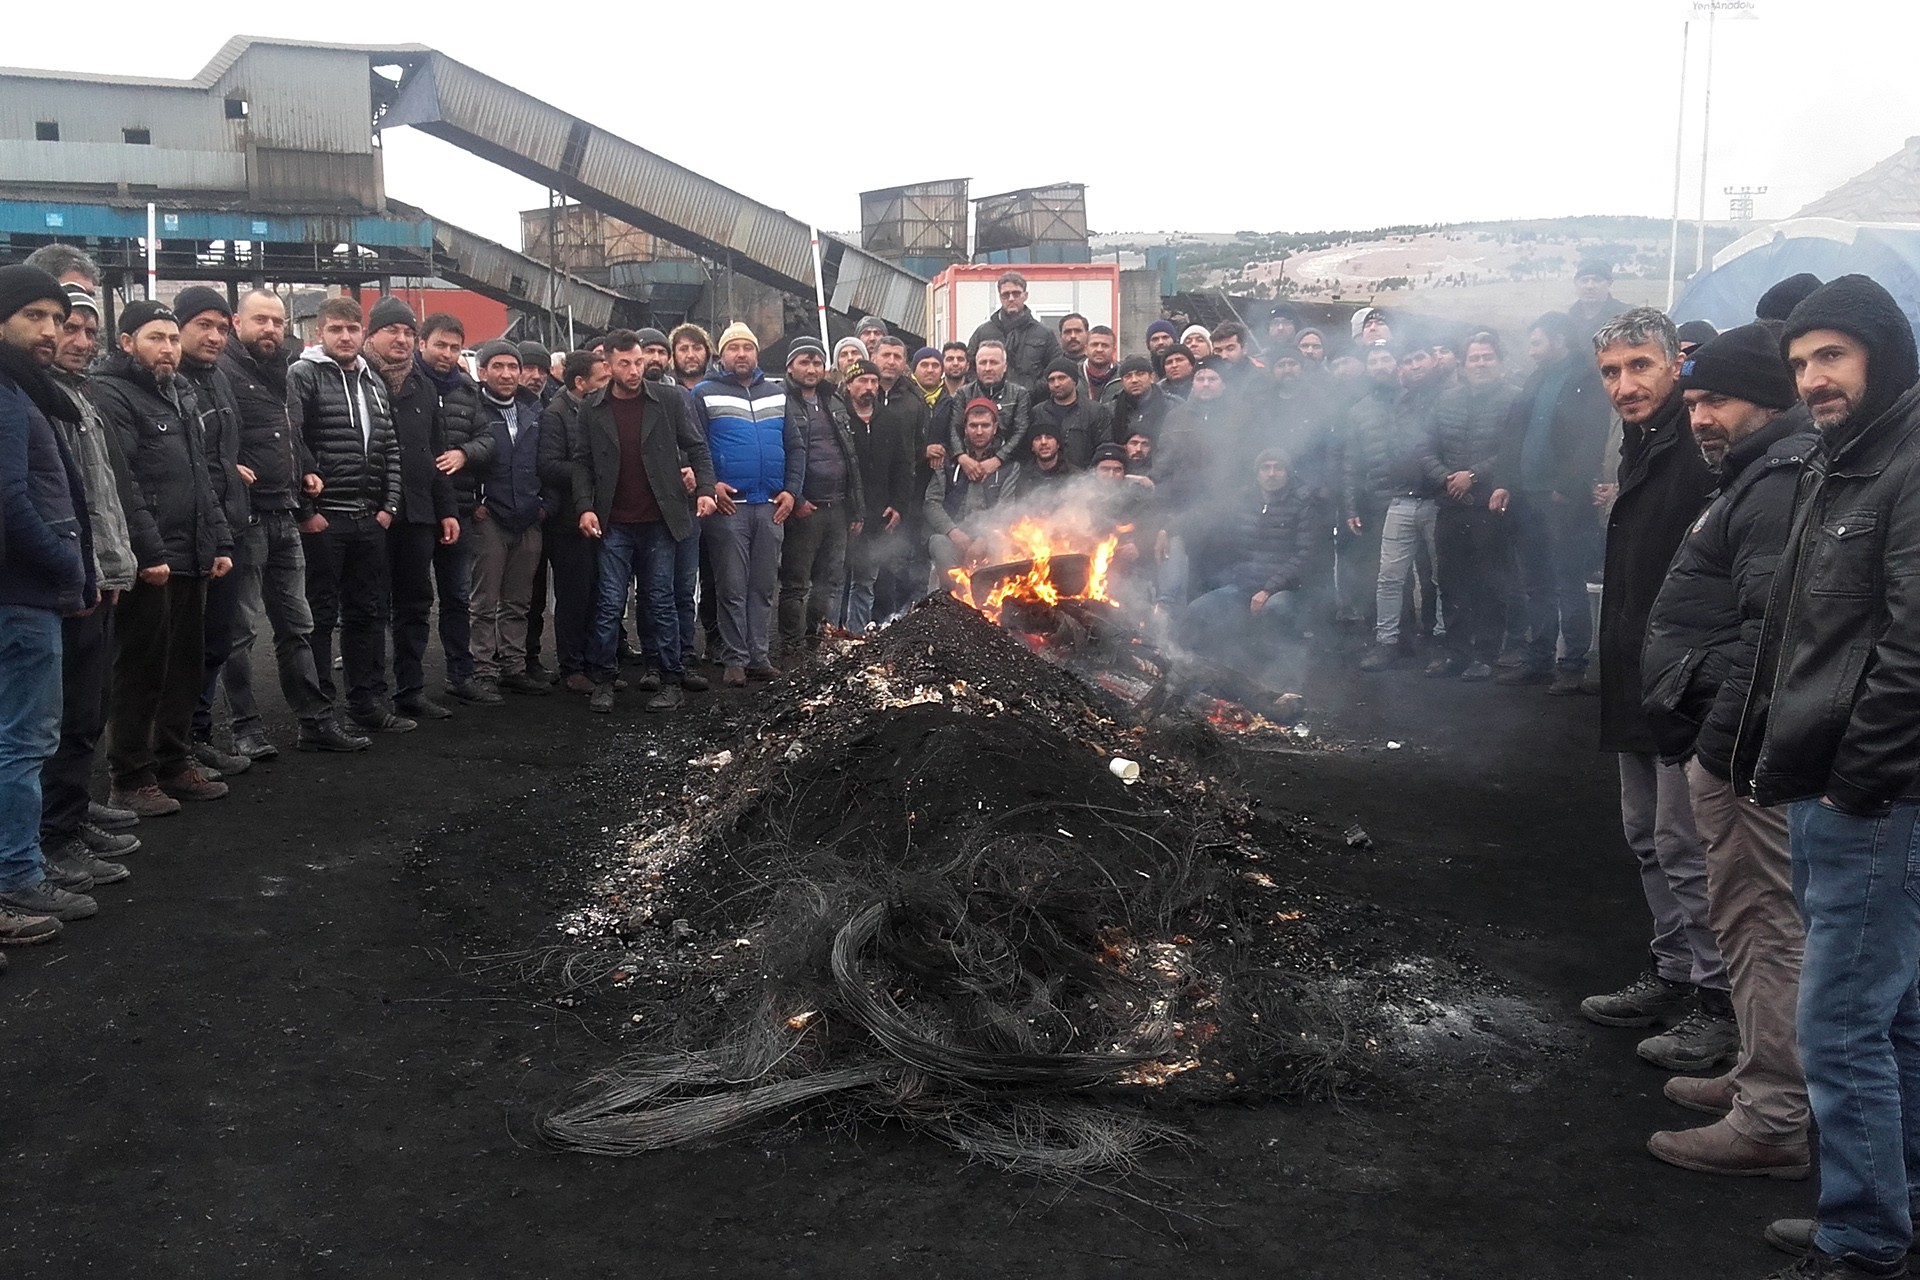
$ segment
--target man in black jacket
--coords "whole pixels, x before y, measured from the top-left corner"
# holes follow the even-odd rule
[[[1717,476],[1720,492],[1686,534],[1652,607],[1643,654],[1643,703],[1664,763],[1684,762],[1695,822],[1706,851],[1709,918],[1728,971],[1742,1051],[1731,1071],[1715,1076],[1678,1075],[1666,1084],[1666,1096],[1697,1110],[1724,1113],[1713,1125],[1653,1134],[1648,1150],[1660,1159],[1698,1172],[1799,1177],[1808,1167],[1806,1090],[1795,1052],[1794,1020],[1804,931],[1792,897],[1786,814],[1742,801],[1729,781],[1737,720],[1751,688],[1754,654],[1775,562],[1786,539],[1800,462],[1815,440],[1773,331],[1750,324],[1707,341],[1683,364],[1680,382],[1695,439]]]
[[[1423,635],[1430,635],[1437,621],[1437,598],[1432,579],[1439,494],[1444,490],[1428,465],[1433,452],[1434,361],[1426,345],[1403,338],[1392,348],[1397,388],[1390,398],[1374,394],[1357,404],[1349,420],[1345,457],[1351,494],[1349,529],[1363,535],[1368,528],[1351,524],[1353,515],[1377,521],[1379,562],[1375,580],[1374,645],[1358,664],[1364,671],[1383,671],[1412,647],[1401,635],[1403,614],[1412,620]],[[1376,374],[1381,347],[1375,346],[1368,351],[1369,376]]]
[[[1462,382],[1441,392],[1435,402],[1430,476],[1441,488],[1436,529],[1437,581],[1445,608],[1447,652],[1431,660],[1425,674],[1435,678],[1455,675],[1470,682],[1490,679],[1505,629],[1504,603],[1511,552],[1505,515],[1491,509],[1492,473],[1508,431],[1516,392],[1505,379],[1499,338],[1483,330],[1467,341]]]
[[[944,459],[962,466],[974,481],[1026,456],[1025,441],[1032,417],[1032,392],[1012,377],[1008,363],[1010,352],[998,339],[988,339],[977,346],[973,354],[975,377],[961,387],[959,392],[942,400],[931,415],[933,437],[944,445]],[[983,462],[970,458],[963,437],[965,421],[964,406],[978,398],[985,398],[996,404],[1000,429],[994,452]]]
[[[1284,690],[1297,690],[1303,673],[1298,658],[1301,611],[1299,599],[1322,534],[1312,496],[1292,483],[1285,454],[1272,449],[1260,452],[1252,467],[1256,483],[1225,501],[1214,534],[1199,554],[1197,571],[1203,590],[1184,610],[1184,632],[1188,645],[1247,671],[1291,653],[1295,659],[1269,675],[1268,683]]]
[[[1696,831],[1686,777],[1679,765],[1663,762],[1651,722],[1642,705],[1641,655],[1652,605],[1679,545],[1713,489],[1713,475],[1688,429],[1686,406],[1679,388],[1678,334],[1671,320],[1655,309],[1637,308],[1606,323],[1592,339],[1598,371],[1623,426],[1617,495],[1609,516],[1599,645],[1602,679],[1600,750],[1617,754],[1624,839],[1638,861],[1642,887],[1654,924],[1649,971],[1618,992],[1588,997],[1580,1007],[1589,1019],[1608,1026],[1652,1026],[1700,1001],[1676,1026],[1639,1044],[1641,1057],[1672,1070],[1706,1070],[1738,1053],[1739,1039],[1723,961],[1708,917],[1706,859]]]
[[[1026,279],[1017,272],[1007,271],[1000,276],[997,285],[1001,306],[975,330],[968,344],[978,370],[979,351],[984,342],[995,341],[1004,348],[1006,376],[1021,387],[1030,391],[1042,385],[1047,364],[1062,354],[1059,339],[1052,329],[1037,319],[1027,305],[1028,291]],[[1008,423],[1007,405],[1000,402],[1003,427]],[[965,451],[955,442],[951,447],[956,457]],[[953,423],[953,434],[956,440],[962,423]]]
[[[107,743],[114,805],[147,817],[179,812],[181,800],[216,800],[228,794],[226,784],[206,775],[193,761],[188,740],[192,716],[204,681],[203,626],[207,581],[231,570],[231,534],[214,490],[215,461],[207,456],[197,422],[198,406],[191,390],[176,376],[180,357],[179,328],[171,311],[155,302],[130,303],[119,319],[119,348],[94,380],[95,403],[117,437],[129,471],[122,497],[140,573],[117,607]]]
[[[463,324],[451,313],[434,313],[423,320],[416,359],[420,374],[438,395],[441,426],[447,449],[435,460],[436,469],[451,478],[457,517],[466,533],[477,497],[480,475],[493,458],[494,439],[479,421],[479,390],[461,364],[465,335]],[[472,540],[464,536],[452,543],[436,543],[433,558],[439,634],[446,663],[447,691],[450,697],[473,704],[497,705],[503,700],[496,690],[475,680],[471,646]]]
[[[475,507],[465,532],[475,542],[472,607],[475,678],[485,689],[539,696],[552,692],[549,682],[528,671],[526,650],[530,610],[542,543],[542,526],[554,503],[541,485],[537,466],[539,419],[543,409],[537,394],[522,384],[519,350],[514,344],[498,339],[482,345],[475,357],[481,380],[479,425],[493,436],[493,461],[482,471]]]
[[[461,533],[451,479],[436,463],[448,449],[437,389],[421,374],[415,357],[417,322],[409,306],[399,298],[386,295],[373,304],[363,354],[387,390],[401,475],[401,507],[387,531],[388,569],[395,710],[412,719],[445,719],[452,711],[426,696],[423,662],[434,601],[433,557],[437,546],[457,544]]]
[[[252,644],[263,622],[270,627],[281,692],[299,722],[298,745],[304,751],[351,752],[367,748],[369,739],[341,731],[320,678],[310,639],[314,623],[306,594],[306,562],[297,513],[302,497],[317,496],[324,484],[287,412],[286,308],[277,295],[261,289],[245,296],[233,318],[234,333],[219,359],[240,418],[240,465],[248,482],[249,516],[235,540],[246,545],[236,560],[241,616],[228,666],[250,666]],[[232,708],[235,751],[254,759],[270,759],[278,753],[265,734],[256,705]]]
[[[288,414],[323,483],[302,526],[307,568],[307,595],[314,623],[312,648],[324,694],[333,701],[332,634],[339,620],[350,719],[356,727],[377,732],[409,732],[418,724],[387,707],[384,653],[389,591],[387,534],[401,506],[401,469],[385,387],[363,358],[364,322],[360,304],[348,296],[329,298],[318,310],[319,346],[304,353],[288,372]]]
[[[1128,437],[1139,431],[1153,437],[1158,434],[1174,404],[1155,382],[1153,363],[1146,356],[1128,356],[1119,363],[1117,377],[1122,390],[1110,401],[1111,413],[1107,442],[1123,444]]]
[[[861,534],[850,544],[848,579],[842,625],[858,633],[876,617],[890,618],[923,594],[928,568],[919,561],[921,504],[915,497],[925,484],[916,485],[916,475],[922,475],[921,448],[930,412],[924,391],[908,366],[908,350],[901,338],[881,337],[876,349],[879,382],[870,419],[863,420],[857,410],[849,417],[860,459],[867,510]]]
[[[593,630],[593,616],[597,595],[599,540],[587,538],[579,529],[582,509],[572,494],[572,471],[581,408],[586,398],[607,384],[610,374],[606,358],[599,352],[577,351],[567,354],[561,376],[562,389],[542,413],[537,461],[542,486],[558,497],[558,509],[548,521],[543,537],[552,571],[555,598],[554,619],[556,658],[563,688],[572,693],[591,695],[594,685],[587,671],[587,654]]]
[[[806,455],[803,489],[787,522],[781,553],[778,614],[778,648],[794,661],[801,659],[825,622],[835,616],[846,569],[849,540],[863,531],[865,514],[863,478],[846,402],[825,379],[825,359],[819,344],[805,337],[790,345],[786,370],[786,419],[788,432],[802,440]],[[880,375],[870,360],[858,359],[845,371],[845,394],[860,397],[870,418]]]
[[[1034,401],[1032,412],[1034,424],[1046,423],[1061,446],[1068,466],[1077,472],[1091,466],[1093,450],[1100,444],[1108,442],[1111,420],[1107,407],[1091,401],[1080,380],[1079,365],[1062,356],[1049,363],[1045,376],[1045,396]]]
[[[1754,704],[1742,718],[1741,741],[1765,724],[1752,790],[1760,804],[1788,803],[1795,892],[1807,928],[1796,1033],[1820,1146],[1820,1198],[1806,1274],[1839,1277],[1899,1275],[1911,1244],[1920,1100],[1920,999],[1914,987],[1920,956],[1920,660],[1913,640],[1920,630],[1920,430],[1920,361],[1911,327],[1888,291],[1863,276],[1844,276],[1814,291],[1794,308],[1785,326],[1783,349],[1820,435],[1799,484],[1794,522],[1775,573],[1759,648]],[[1799,1246],[1801,1223],[1774,1223],[1769,1240]]]

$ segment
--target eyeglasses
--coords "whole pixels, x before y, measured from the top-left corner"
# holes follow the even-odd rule
[[[1015,288],[1000,290],[999,296],[1003,299],[1025,297],[1026,290]]]

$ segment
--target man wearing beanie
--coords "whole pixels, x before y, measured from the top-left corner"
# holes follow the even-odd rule
[[[1800,462],[1816,438],[1772,333],[1755,323],[1704,342],[1682,366],[1680,381],[1694,439],[1717,474],[1720,492],[1685,535],[1649,615],[1642,665],[1643,704],[1664,762],[1684,761],[1695,825],[1705,850],[1709,920],[1726,963],[1741,1049],[1730,1071],[1711,1076],[1677,1075],[1666,1083],[1666,1096],[1684,1106],[1723,1117],[1709,1125],[1654,1134],[1647,1145],[1654,1156],[1683,1168],[1722,1175],[1801,1177],[1808,1167],[1806,1092],[1795,1049],[1794,1022],[1804,932],[1792,897],[1786,814],[1745,802],[1731,784],[1737,723],[1752,689],[1755,645],[1774,568],[1789,529]]]
[[[1152,362],[1146,357],[1135,355],[1123,359],[1116,369],[1121,391],[1111,404],[1111,419],[1107,441],[1121,443],[1131,434],[1142,432],[1150,436],[1157,434],[1172,406],[1172,402],[1155,382]]]
[[[608,383],[611,370],[605,352],[608,335],[600,341],[601,350],[583,349],[569,353],[563,363],[560,392],[541,414],[537,463],[542,484],[557,501],[543,531],[543,543],[553,576],[555,651],[561,686],[568,692],[590,696],[595,690],[587,665],[597,603],[600,541],[584,535],[579,524],[584,510],[573,493],[574,458],[580,435],[580,415],[586,399]],[[669,381],[647,378],[678,395],[678,389]],[[641,331],[658,335],[662,349],[666,339],[656,331]]]
[[[1575,280],[1576,299],[1566,310],[1582,333],[1595,333],[1604,325],[1628,309],[1611,294],[1612,266],[1604,259],[1590,258],[1578,263]]]
[[[1798,273],[1776,283],[1762,294],[1756,305],[1756,321],[1771,321],[1784,324],[1795,306],[1821,286],[1820,278],[1810,273]]]
[[[51,880],[40,842],[42,767],[58,748],[62,698],[61,617],[97,607],[100,602],[82,479],[53,422],[80,416],[67,393],[49,377],[68,312],[68,297],[55,277],[33,266],[0,266],[0,460],[3,464],[4,528],[12,535],[0,542],[0,746],[0,944],[13,945],[50,941],[62,931],[57,918],[82,919],[98,911],[94,900]],[[82,867],[64,877],[73,886],[91,883]]]
[[[1671,320],[1658,310],[1640,307],[1609,321],[1591,340],[1602,383],[1623,425],[1617,496],[1609,513],[1599,643],[1601,674],[1601,750],[1618,755],[1623,833],[1636,859],[1653,926],[1651,969],[1620,991],[1589,997],[1580,1004],[1583,1015],[1605,1026],[1649,1027],[1683,1013],[1678,1023],[1638,1045],[1644,1060],[1677,1071],[1708,1071],[1737,1054],[1740,1045],[1723,961],[1708,918],[1706,860],[1694,824],[1686,776],[1677,762],[1663,758],[1652,720],[1644,709],[1641,659],[1652,605],[1674,556],[1713,488],[1713,475],[1690,432],[1681,390],[1677,332]]]
[[[1150,357],[1158,357],[1168,349],[1178,343],[1178,330],[1170,320],[1159,319],[1150,323],[1145,332],[1145,339]]]
[[[1774,577],[1756,662],[1755,688],[1772,690],[1768,704],[1752,699],[1738,734],[1765,733],[1752,776],[1752,794],[1762,805],[1787,804],[1796,896],[1807,929],[1797,1025],[1800,1056],[1818,1134],[1821,1183],[1815,1230],[1802,1220],[1773,1224],[1767,1239],[1786,1248],[1811,1247],[1804,1274],[1837,1277],[1899,1275],[1913,1240],[1916,1079],[1920,1079],[1920,1005],[1914,983],[1920,960],[1920,896],[1916,896],[1914,851],[1920,842],[1920,600],[1911,588],[1920,573],[1920,366],[1912,328],[1887,290],[1854,274],[1821,286],[1792,309],[1781,346],[1821,437],[1808,455],[1791,529]]]
[[[474,678],[471,612],[473,553],[470,525],[482,475],[494,457],[494,436],[480,420],[480,390],[464,366],[465,332],[463,322],[449,312],[429,314],[421,324],[415,360],[418,373],[434,390],[446,448],[435,461],[436,470],[449,477],[462,536],[452,543],[436,542],[433,559],[439,637],[445,660],[446,694],[471,705],[498,705],[503,700],[497,689]]]
[[[746,325],[735,321],[719,336],[718,373],[696,385],[692,393],[695,421],[708,441],[715,478],[716,513],[705,518],[702,535],[713,565],[723,681],[731,687],[779,676],[770,658],[775,624],[774,612],[784,527],[804,480],[806,445],[786,412],[787,390],[780,382],[767,379],[758,366],[758,341]]]
[[[849,540],[863,530],[865,509],[863,478],[850,420],[849,402],[857,396],[870,423],[879,379],[878,367],[863,357],[846,370],[839,395],[825,379],[826,367],[819,344],[804,338],[791,345],[786,370],[786,435],[799,437],[805,456],[802,486],[784,534],[779,575],[777,655],[798,664],[817,643],[820,627],[839,616],[840,595],[845,582]]]
[[[1090,401],[1080,380],[1080,367],[1073,359],[1063,356],[1048,364],[1044,384],[1047,396],[1036,403],[1033,413],[1034,427],[1046,425],[1059,445],[1070,468],[1082,471],[1091,465],[1093,449],[1106,440],[1111,426],[1111,416],[1106,407]]]
[[[484,689],[539,697],[551,693],[551,683],[528,668],[529,615],[541,553],[543,522],[558,504],[549,498],[538,471],[538,434],[542,408],[538,395],[523,383],[519,347],[498,339],[482,344],[474,355],[481,387],[478,427],[493,437],[493,457],[481,473],[470,525],[463,533],[473,541],[472,642],[476,682]]]
[[[181,800],[214,800],[226,796],[228,786],[196,766],[189,744],[191,721],[204,681],[204,616],[208,583],[231,570],[232,536],[213,484],[219,461],[208,456],[198,422],[200,407],[190,387],[177,376],[182,345],[174,312],[152,301],[132,302],[120,315],[118,346],[91,383],[94,400],[127,461],[126,512],[139,573],[117,605],[107,741],[113,804],[147,817],[179,812]]]
[[[856,326],[855,335],[862,345],[867,359],[871,360],[876,359],[879,341],[888,335],[888,328],[886,322],[878,317],[869,315],[861,319]]]
[[[918,562],[925,538],[918,536],[922,510],[916,495],[925,489],[915,483],[930,407],[911,370],[904,340],[888,335],[877,346],[878,381],[870,417],[854,399],[848,399],[849,421],[860,461],[866,504],[862,532],[852,540],[848,561],[848,580],[842,626],[862,632],[876,615],[885,620],[904,609],[924,594],[926,566]]]
[[[540,342],[533,340],[523,340],[516,345],[520,366],[520,385],[534,394],[540,401],[543,409],[557,391],[557,385],[551,376],[552,352]]]

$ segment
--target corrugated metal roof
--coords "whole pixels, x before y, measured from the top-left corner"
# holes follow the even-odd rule
[[[1859,222],[1920,222],[1920,137],[1908,138],[1901,150],[1794,213],[1793,218],[1827,217]]]
[[[361,52],[373,55],[391,55],[408,58],[432,52],[428,46],[413,44],[377,45],[335,43],[240,35],[227,41],[204,68],[194,78],[186,79],[98,74],[53,69],[0,67],[0,77],[18,77],[65,80],[86,83],[131,85],[202,90],[212,87],[254,45]]]

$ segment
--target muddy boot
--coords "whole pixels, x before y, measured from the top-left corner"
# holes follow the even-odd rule
[[[1723,1116],[1729,1113],[1733,1105],[1735,1089],[1728,1074],[1710,1077],[1677,1076],[1667,1081],[1663,1089],[1664,1096],[1678,1105],[1703,1113]]]
[[[1715,1010],[1704,997],[1702,1007],[1665,1031],[1640,1042],[1636,1051],[1642,1059],[1672,1071],[1686,1072],[1710,1070],[1738,1056],[1740,1039],[1737,1023],[1730,1010]]]
[[[1601,1025],[1621,1027],[1647,1027],[1680,1013],[1692,1003],[1695,991],[1691,983],[1671,981],[1649,970],[1620,991],[1585,998],[1579,1007],[1583,1015]]]
[[[1724,1119],[1712,1124],[1688,1130],[1655,1132],[1647,1142],[1648,1151],[1656,1158],[1682,1169],[1724,1176],[1767,1177],[1789,1180],[1803,1180],[1811,1173],[1809,1146],[1804,1138],[1795,1144],[1773,1145],[1759,1143],[1740,1134]]]

